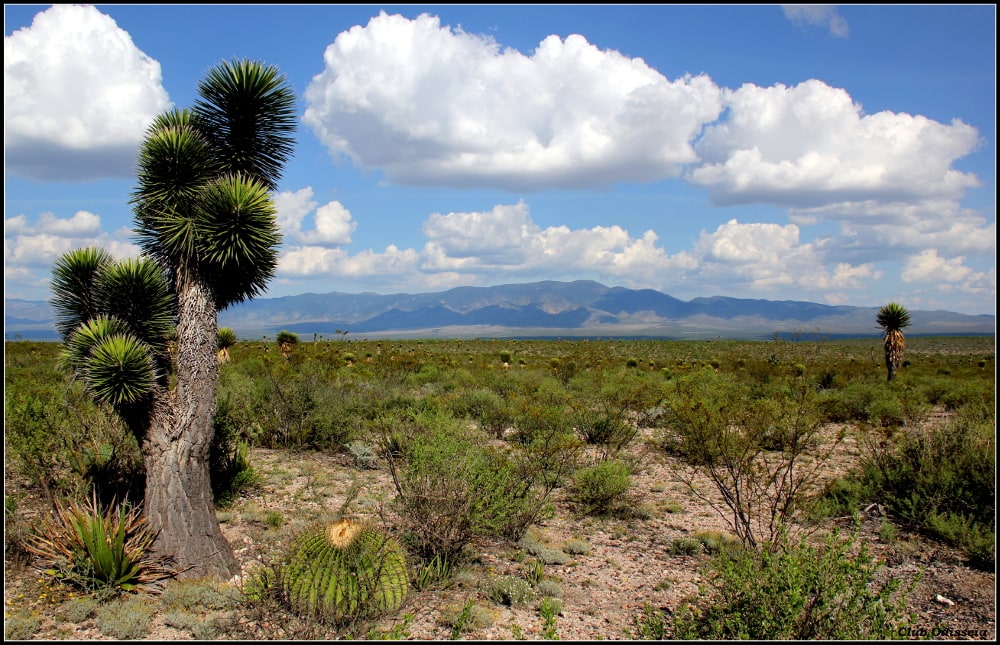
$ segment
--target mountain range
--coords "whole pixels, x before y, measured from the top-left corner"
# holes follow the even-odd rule
[[[878,307],[833,306],[801,301],[756,300],[714,296],[683,301],[655,290],[606,286],[594,281],[582,280],[570,282],[549,281],[482,287],[460,287],[440,292],[413,294],[338,293],[306,294],[273,298],[260,298],[234,306],[219,313],[219,326],[232,328],[241,339],[261,338],[285,330],[299,334],[303,339],[343,337],[364,338],[583,337],[649,337],[679,339],[764,339],[776,336],[843,337],[880,336],[875,320]],[[907,335],[995,335],[995,316],[910,309],[912,322]],[[5,299],[5,338],[57,340],[51,307],[47,302]]]

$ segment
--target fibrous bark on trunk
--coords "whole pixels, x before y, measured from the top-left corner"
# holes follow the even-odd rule
[[[156,544],[157,551],[172,556],[185,577],[228,577],[236,573],[237,565],[230,546],[223,536],[215,511],[210,480],[209,455],[214,433],[215,389],[218,376],[218,362],[215,355],[217,340],[217,312],[209,290],[199,279],[182,269],[178,275],[178,340],[176,360],[176,385],[172,392],[164,392],[162,401],[158,401],[142,446],[146,470],[145,508],[151,526],[159,532]]]

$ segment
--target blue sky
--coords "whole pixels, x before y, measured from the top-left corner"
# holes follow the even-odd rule
[[[279,67],[295,90],[301,119],[295,151],[275,195],[283,236],[280,265],[265,297],[332,292],[410,293],[541,280],[595,279],[611,286],[656,289],[682,299],[713,295],[868,306],[895,301],[911,308],[995,314],[996,9],[994,5],[754,5],[750,6],[602,5],[5,5],[5,174],[4,235],[5,297],[46,301],[52,262],[64,251],[97,244],[122,257],[136,255],[128,198],[135,186],[134,159],[148,123],[166,108],[191,106],[206,70],[225,60],[248,57]]]

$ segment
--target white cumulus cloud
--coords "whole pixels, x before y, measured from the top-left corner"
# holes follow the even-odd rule
[[[362,168],[379,168],[387,179],[397,183],[493,187],[518,190],[605,185],[626,181],[650,181],[678,175],[681,165],[697,160],[691,143],[706,123],[716,120],[721,110],[721,90],[706,76],[685,77],[671,82],[641,59],[598,48],[579,35],[546,37],[530,55],[502,48],[491,38],[440,25],[439,18],[424,14],[413,20],[384,13],[339,35],[324,53],[325,68],[307,87],[304,119],[336,159],[346,155]]]
[[[320,207],[313,199],[313,191],[310,186],[297,191],[280,193],[275,196],[278,224],[286,240],[296,243],[317,246],[341,246],[351,243],[351,234],[357,226],[350,213],[339,201],[332,201]],[[303,224],[311,214],[312,228],[304,231]]]
[[[956,170],[951,164],[972,152],[980,143],[979,131],[957,119],[945,125],[924,117],[885,111],[867,116],[846,92],[814,79],[790,87],[780,84],[767,88],[747,83],[737,90],[724,90],[727,117],[708,128],[696,147],[703,162],[689,173],[689,180],[708,189],[714,202],[721,204],[765,202],[804,209],[839,202],[880,201],[915,201],[931,199],[957,199],[981,182],[973,175]]]
[[[942,283],[952,283],[966,281],[974,276],[974,270],[964,265],[964,257],[960,256],[949,258],[939,256],[936,249],[927,249],[910,257],[904,265],[901,275],[902,281],[908,283],[917,282]]]
[[[55,5],[37,15],[30,26],[23,28],[4,38],[4,83],[5,161],[7,170],[33,179],[50,180],[82,180],[133,175],[135,157],[147,126],[157,114],[172,107],[162,83],[160,64],[137,48],[128,33],[118,27],[115,21],[92,6],[74,5]]]
[[[5,289],[14,298],[23,289],[36,289],[47,284],[51,276],[51,267],[60,255],[79,248],[92,247],[105,248],[113,257],[122,258],[138,256],[141,250],[128,239],[132,231],[123,228],[111,234],[102,229],[100,216],[90,212],[80,210],[68,218],[60,218],[51,213],[43,213],[32,223],[27,216],[21,214],[4,219],[4,243]]]

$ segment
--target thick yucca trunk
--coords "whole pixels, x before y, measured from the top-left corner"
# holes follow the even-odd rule
[[[209,453],[214,433],[215,389],[219,368],[214,352],[217,342],[217,312],[209,290],[193,276],[181,270],[178,279],[178,307],[177,386],[155,407],[152,422],[142,443],[146,470],[145,507],[150,526],[159,532],[156,543],[156,551],[172,556],[185,577],[221,576],[228,577],[236,573],[237,567],[231,548],[223,536],[215,513],[209,469]]]

